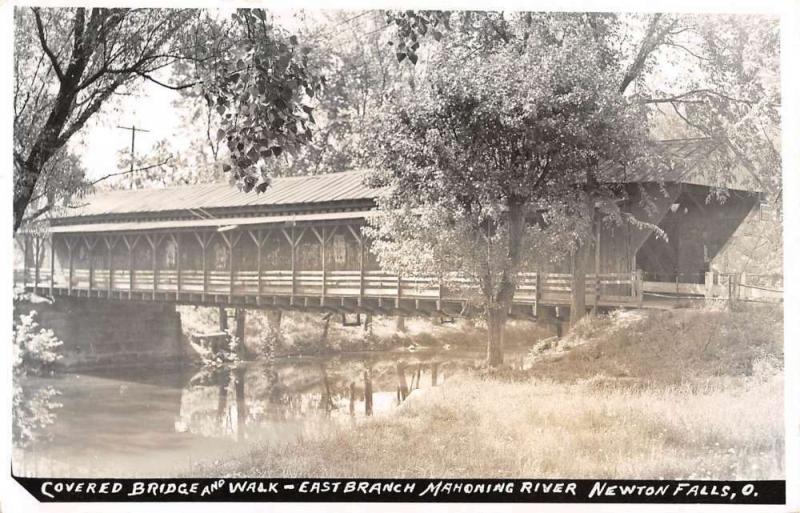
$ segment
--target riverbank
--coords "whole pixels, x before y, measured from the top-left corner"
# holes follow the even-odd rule
[[[403,320],[403,330],[398,330],[397,318],[392,316],[373,316],[365,326],[366,315],[361,315],[357,325],[345,325],[340,315],[285,311],[281,317],[278,339],[274,345],[276,357],[333,355],[367,351],[383,351],[399,349],[409,349],[413,351],[446,347],[459,348],[484,348],[486,339],[485,330],[475,323],[464,319],[439,319],[432,317],[408,317]],[[253,357],[262,356],[269,337],[276,333],[267,312],[253,309],[248,311],[245,336],[245,347]],[[192,334],[218,331],[218,309],[210,307],[180,306],[179,310],[184,337],[189,338]],[[534,341],[551,336],[554,331],[554,326],[542,326],[530,321],[519,320],[508,322],[506,340],[510,347],[528,346]],[[355,322],[355,316],[348,315],[348,322]]]
[[[320,435],[281,445],[259,447],[233,459],[195,466],[191,474],[276,477],[310,476],[327,477],[567,477],[679,479],[778,479],[783,477],[783,427],[782,317],[779,308],[732,311],[710,309],[647,313],[589,320],[560,342],[534,349],[524,370],[464,371],[441,386],[413,395],[396,411],[351,425],[336,425]]]

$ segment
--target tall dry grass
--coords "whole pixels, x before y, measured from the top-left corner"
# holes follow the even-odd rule
[[[778,374],[733,386],[729,383],[700,390],[689,387],[675,387],[658,390],[611,388],[588,381],[569,385],[544,381],[517,383],[489,381],[473,375],[456,377],[443,386],[412,397],[393,415],[367,420],[356,428],[336,427],[321,436],[278,447],[262,447],[231,461],[208,465],[194,472],[231,475],[285,477],[485,477],[708,479],[775,479],[783,477],[782,379]]]
[[[261,447],[223,462],[213,462],[191,469],[192,474],[287,477],[495,477],[673,479],[779,479],[784,477],[783,367],[780,310],[757,309],[744,312],[717,310],[657,312],[622,319],[612,317],[588,320],[561,343],[572,344],[574,349],[556,351],[557,357],[536,358],[527,370],[492,373],[465,371],[436,388],[413,392],[408,401],[390,415],[368,419],[354,426],[332,426],[329,431],[287,445]]]

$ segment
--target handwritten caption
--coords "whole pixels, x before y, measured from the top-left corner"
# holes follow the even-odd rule
[[[554,481],[518,480],[508,481],[474,482],[458,480],[359,480],[355,479],[335,480],[297,480],[231,479],[195,480],[41,480],[39,492],[41,497],[56,501],[67,499],[97,500],[94,496],[111,496],[125,500],[168,500],[183,497],[190,500],[224,496],[232,500],[242,497],[272,500],[279,496],[289,494],[301,501],[305,496],[311,500],[315,496],[333,497],[352,496],[367,497],[376,496],[411,497],[434,500],[456,496],[462,498],[473,496],[485,496],[503,500],[503,496],[513,496],[521,500],[535,501],[547,496],[554,496],[566,501],[606,501],[617,499],[621,502],[635,502],[641,498],[649,502],[656,498],[663,498],[667,502],[697,499],[700,503],[710,499],[716,502],[741,500],[743,498],[758,499],[757,483],[733,482],[727,484],[680,481],[647,483],[604,481]]]

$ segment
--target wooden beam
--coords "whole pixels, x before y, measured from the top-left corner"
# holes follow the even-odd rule
[[[600,255],[601,231],[601,227],[600,218],[596,219],[595,250],[595,283],[594,306],[596,311],[599,305],[601,291],[600,274],[600,262],[601,264]]]
[[[34,293],[38,293],[39,278],[40,276],[39,264],[41,245],[42,238],[38,236],[34,236]]]
[[[134,252],[135,247],[139,240],[139,235],[136,236],[131,240],[128,239],[127,235],[123,235],[123,240],[127,247],[129,252],[129,285],[128,298],[131,299],[133,293],[135,277]]]
[[[402,279],[401,275],[398,274],[397,279],[397,291],[395,301],[395,306],[396,308],[400,308],[400,304],[402,296]]]
[[[234,292],[235,271],[234,264],[234,256],[233,251],[241,236],[241,232],[237,232],[230,234],[230,238],[225,232],[220,233],[228,248],[229,266],[229,289],[228,302],[231,303]]]
[[[359,264],[360,280],[359,305],[360,307],[363,302],[365,291],[365,253],[364,242],[363,238],[359,238],[360,258]]]
[[[258,230],[254,233],[251,229],[247,232],[256,245],[257,247],[257,293],[256,302],[259,306],[261,303],[261,297],[263,290],[263,265],[262,261],[263,257],[263,247],[271,232],[271,230]]]
[[[54,263],[55,259],[55,251],[54,247],[55,239],[54,235],[51,232],[50,237],[50,273],[49,294],[51,298],[53,297],[54,287],[54,271],[55,267]]]
[[[22,237],[23,245],[23,290],[27,288],[28,264],[29,240],[30,236],[25,235]]]
[[[103,236],[103,239],[107,248],[108,266],[109,275],[108,282],[108,297],[110,297],[113,290],[113,251],[117,244],[119,240],[117,236]]]
[[[201,247],[202,251],[203,282],[203,289],[201,297],[203,302],[205,302],[208,290],[208,279],[207,256],[207,247],[213,237],[213,232],[207,235],[207,232],[193,232]],[[199,234],[202,233],[202,236]]]
[[[68,294],[71,295],[73,286],[74,264],[73,250],[74,246],[74,241],[68,236],[64,239],[68,249],[68,259],[69,263],[68,276]]]
[[[360,233],[356,230],[355,230],[351,224],[347,224],[346,226],[355,239],[360,243],[362,242],[362,237]]]
[[[90,297],[93,290],[94,274],[94,263],[93,258],[94,248],[97,243],[97,239],[93,238],[91,244],[89,238],[84,234],[83,239],[86,244],[88,250],[89,266],[89,295]]]
[[[153,274],[152,297],[154,301],[156,298],[158,279],[157,250],[164,235],[153,234],[152,237],[148,234],[144,234],[151,247],[151,261]]]
[[[320,244],[321,269],[322,275],[321,291],[320,304],[323,304],[326,294],[326,265],[325,238],[326,234],[324,225],[321,232],[314,227],[310,227]]]
[[[177,280],[176,299],[180,300],[182,285],[181,262],[180,239],[180,232],[176,233],[170,233],[169,235],[171,239],[175,245],[176,251],[176,264]]]
[[[285,228],[280,229],[290,243],[291,255],[291,273],[292,277],[291,284],[291,289],[290,304],[294,304],[294,300],[296,293],[296,280],[297,276],[296,253],[296,249],[299,242],[302,238],[306,230],[305,228],[302,229],[299,236],[296,235],[295,228],[293,225],[290,232],[287,232]]]

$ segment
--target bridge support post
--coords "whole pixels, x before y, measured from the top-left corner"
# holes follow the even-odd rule
[[[227,309],[223,306],[218,306],[218,321],[219,331],[223,332],[227,332],[228,328],[229,328],[228,323],[228,318]]]
[[[238,340],[237,351],[237,356],[242,360],[245,356],[245,339],[246,335],[245,331],[246,323],[246,309],[242,308],[237,308],[235,311],[235,318],[236,322],[235,335]]]
[[[401,314],[400,314],[396,316],[396,330],[400,332],[404,332],[406,331],[405,320],[405,316]]]

